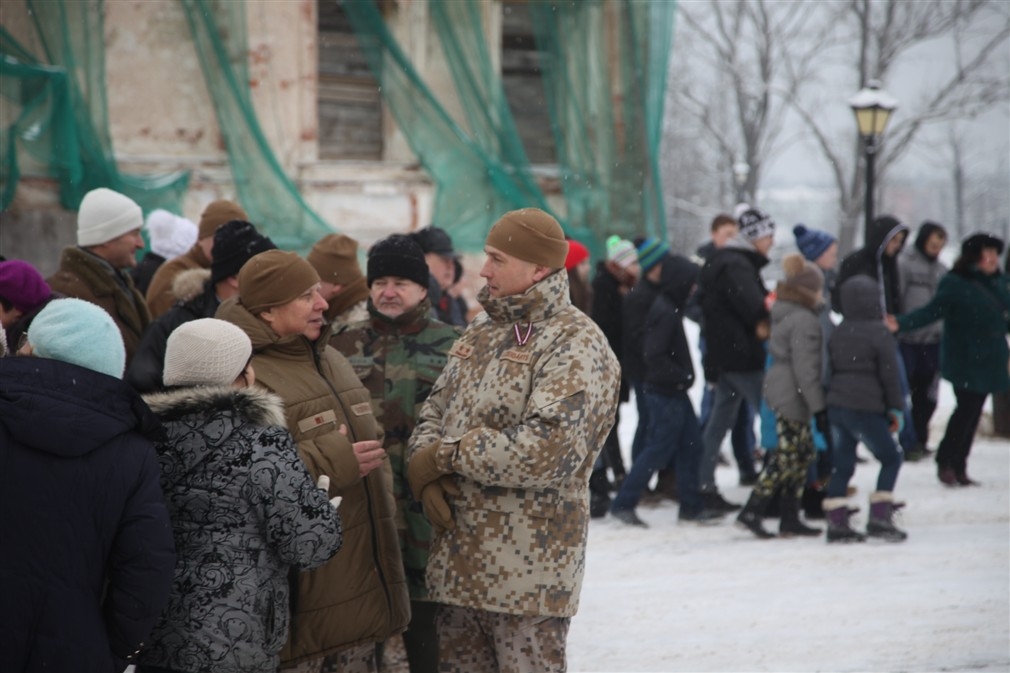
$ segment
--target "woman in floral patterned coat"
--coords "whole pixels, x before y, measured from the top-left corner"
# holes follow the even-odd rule
[[[237,326],[215,319],[200,319],[182,325],[168,338],[164,374],[169,391],[144,397],[167,429],[167,437],[158,444],[162,486],[171,517],[178,557],[170,602],[139,658],[138,671],[243,673],[276,671],[288,630],[289,570],[317,567],[333,556],[342,544],[341,521],[334,505],[311,479],[284,425],[283,403],[275,395],[250,387],[254,382],[249,338]]]

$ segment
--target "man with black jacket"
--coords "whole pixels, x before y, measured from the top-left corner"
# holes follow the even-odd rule
[[[766,355],[764,345],[769,333],[766,299],[767,292],[760,275],[760,269],[768,263],[768,253],[774,242],[775,222],[763,211],[753,206],[739,216],[740,232],[712,254],[701,271],[699,282],[707,348],[703,361],[706,379],[717,383],[712,412],[703,434],[704,450],[699,469],[699,481],[706,508],[732,511],[740,507],[724,500],[718,491],[715,481],[715,471],[723,438],[736,419],[742,399],[756,409],[760,406]],[[740,466],[740,472],[753,471],[753,464]]]

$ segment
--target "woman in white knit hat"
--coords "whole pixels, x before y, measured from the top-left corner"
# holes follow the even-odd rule
[[[178,557],[169,603],[138,660],[138,673],[150,670],[274,673],[288,632],[288,571],[319,566],[334,555],[342,545],[342,526],[335,502],[328,501],[324,484],[315,485],[300,459],[285,425],[282,402],[274,395],[254,387],[251,341],[241,329],[227,322],[208,318],[182,324],[168,337],[163,375],[168,391],[144,397],[166,429],[167,437],[157,444],[161,471],[161,481],[172,522]]]

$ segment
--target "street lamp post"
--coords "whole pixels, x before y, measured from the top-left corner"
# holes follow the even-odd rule
[[[892,113],[897,108],[897,100],[881,89],[878,81],[872,80],[848,101],[856,117],[858,131],[863,141],[866,166],[865,223],[865,232],[868,232],[874,216],[874,202],[875,156],[879,148],[881,137]]]
[[[750,171],[750,167],[748,163],[742,159],[738,159],[732,166],[736,188],[736,203],[742,203],[747,201],[746,186]]]

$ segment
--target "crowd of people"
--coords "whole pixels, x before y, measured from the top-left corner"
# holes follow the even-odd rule
[[[829,233],[798,225],[793,230],[799,252],[782,260],[782,279],[770,293],[762,277],[777,226],[768,214],[751,205],[713,219],[712,238],[694,258],[676,255],[662,239],[609,237],[593,274],[589,247],[566,237],[557,219],[533,207],[504,213],[486,235],[477,313],[459,294],[464,269],[447,231],[432,227],[375,241],[359,262],[359,242],[339,233],[325,236],[304,256],[278,249],[232,200],[207,204],[197,224],[161,210],[147,215],[125,195],[100,187],[84,196],[77,216],[77,244],[64,250],[50,279],[23,260],[0,260],[0,503],[0,594],[0,670],[121,670],[133,663],[138,673],[377,672],[393,642],[402,642],[410,672],[564,671],[567,631],[579,604],[589,520],[609,515],[625,525],[646,526],[635,510],[644,498],[676,498],[680,522],[714,524],[729,514],[759,538],[774,538],[763,520],[776,515],[779,535],[821,536],[800,515],[827,517],[827,542],[906,539],[893,514],[902,504],[894,495],[902,461],[926,456],[939,376],[951,381],[958,402],[935,456],[940,483],[968,487],[967,458],[987,395],[1009,390],[1010,281],[998,268],[1004,242],[986,233],[968,236],[950,273],[937,259],[948,241],[943,226],[928,221],[903,255],[908,228],[892,216],[877,217],[863,247],[837,264],[837,241]],[[848,499],[860,441],[881,464],[864,533],[855,529]],[[745,505],[727,502],[714,477],[729,433],[741,483],[754,489]],[[706,396],[697,412],[688,394],[697,379],[683,318],[699,322]],[[616,431],[621,404],[635,400],[639,422],[626,466]],[[760,447],[753,427],[761,414]]]

